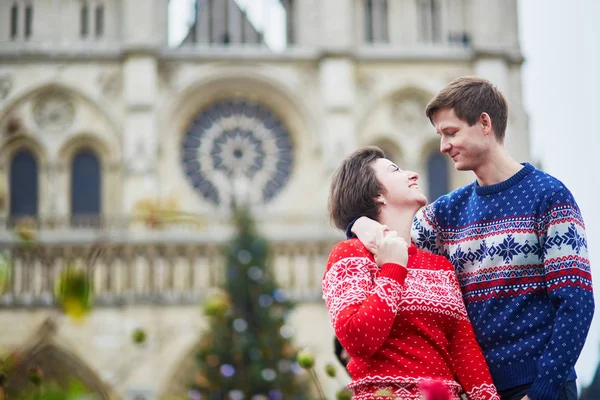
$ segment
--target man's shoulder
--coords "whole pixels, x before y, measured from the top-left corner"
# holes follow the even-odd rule
[[[531,175],[528,180],[529,184],[524,189],[529,194],[537,197],[540,202],[548,207],[551,207],[558,204],[571,203],[576,204],[573,195],[566,185],[558,178],[545,171],[535,168],[530,175]]]
[[[448,208],[454,203],[462,200],[472,195],[474,190],[474,182],[473,182],[454,190],[446,194],[441,196],[434,201],[428,205],[429,209],[433,211],[440,211]]]

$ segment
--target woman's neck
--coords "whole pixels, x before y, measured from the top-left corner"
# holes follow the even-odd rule
[[[384,206],[380,211],[379,222],[387,226],[392,230],[397,232],[398,236],[404,238],[409,244],[411,241],[411,230],[416,211],[407,209],[401,210],[388,206]]]

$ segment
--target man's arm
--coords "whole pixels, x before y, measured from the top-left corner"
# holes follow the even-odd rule
[[[359,217],[350,223],[350,224],[346,230],[346,235],[348,239],[354,237],[358,238],[371,253],[374,253],[377,247],[376,244],[376,237],[380,231],[383,235],[390,229],[386,226],[367,217]]]
[[[437,225],[434,210],[434,202],[418,211],[414,219],[411,234],[412,242],[419,248],[437,254],[444,255],[439,226]],[[384,234],[389,231],[388,227],[378,222],[366,217],[359,217],[350,223],[346,230],[347,239],[357,237],[371,253],[376,253],[376,248],[375,239],[378,232],[383,230]]]
[[[579,209],[568,190],[564,189],[562,196],[567,198],[567,201],[556,202],[542,215],[540,243],[542,245],[546,290],[556,310],[555,320],[550,322],[553,326],[553,331],[544,351],[537,362],[537,376],[528,394],[531,400],[558,398],[559,389],[566,383],[570,371],[574,366],[583,347],[591,322],[594,310],[594,302],[585,228]]]
[[[412,242],[419,248],[430,252],[436,254],[447,256],[444,252],[441,238],[440,229],[437,223],[434,209],[435,203],[432,203],[418,211],[414,219],[411,234]]]

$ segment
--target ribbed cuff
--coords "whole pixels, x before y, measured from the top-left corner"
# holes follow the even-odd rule
[[[547,380],[539,378],[534,381],[527,394],[531,400],[558,400],[561,386],[551,383]]]
[[[401,284],[403,284],[407,275],[407,268],[399,264],[393,263],[386,263],[381,266],[381,272],[380,277],[387,277],[395,280]]]

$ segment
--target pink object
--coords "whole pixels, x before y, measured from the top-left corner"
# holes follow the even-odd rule
[[[438,381],[431,380],[427,380],[421,382],[419,386],[423,394],[425,400],[451,400],[451,396],[446,386],[442,383]]]

